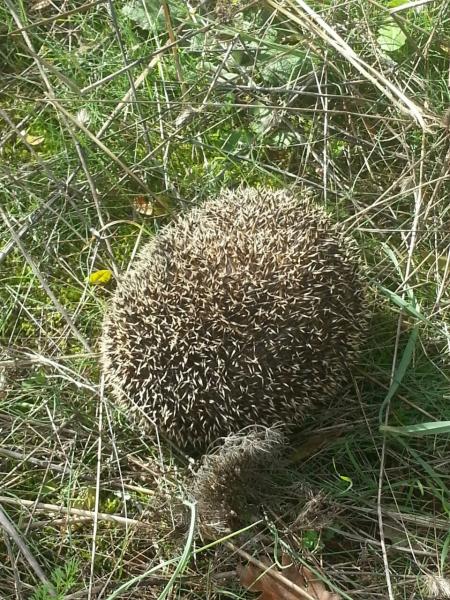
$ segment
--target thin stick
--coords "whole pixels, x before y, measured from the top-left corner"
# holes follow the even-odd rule
[[[82,509],[73,508],[69,508],[52,504],[44,503],[33,501],[13,498],[5,496],[0,496],[0,503],[18,506],[25,508],[30,508],[36,511],[43,511],[86,517],[94,519],[96,515],[98,520],[114,522],[115,523],[126,526],[136,526],[142,528],[151,528],[151,524],[129,518],[122,517],[117,515],[107,513],[95,512]]]
[[[105,227],[105,221],[104,221],[100,206],[100,200],[90,171],[86,159],[85,154],[75,135],[70,131],[78,155],[90,189],[92,197],[96,210],[101,229]],[[114,276],[118,279],[119,272],[115,262],[114,254],[108,237],[101,238],[104,242],[111,261],[111,265]]]
[[[91,2],[89,2],[78,7],[64,12],[59,13],[58,15],[42,19],[34,22],[29,25],[20,27],[10,32],[9,35],[13,35],[37,27],[54,22],[61,19],[65,19],[66,17],[86,11],[96,6],[105,2],[107,0],[94,0]]]
[[[47,586],[51,596],[56,596],[56,591],[54,587],[47,578],[40,566],[25,543],[20,536],[15,527],[11,522],[1,506],[0,507],[0,525],[11,539],[13,540],[41,582]]]
[[[394,7],[389,9],[389,13],[392,14],[405,10],[412,9],[419,7],[434,1],[435,0],[412,0],[414,1],[410,1],[398,6],[394,6]]]
[[[179,57],[177,43],[172,25],[172,21],[171,17],[170,10],[167,0],[161,0],[162,5],[167,29],[170,42],[173,44],[172,49],[175,65],[176,70],[178,79],[183,96],[185,96],[187,92],[183,77],[181,65]]]
[[[64,474],[67,473],[67,469],[59,465],[43,460],[34,458],[31,454],[35,451],[34,449],[26,456],[23,455],[23,453],[14,451],[9,449],[0,447],[0,456],[4,456],[12,459],[30,463],[42,468],[53,470]]]
[[[14,581],[16,597],[16,600],[23,600],[22,583],[20,578],[20,574],[17,565],[18,557],[14,555],[10,539],[8,536],[5,536],[4,539],[11,565],[13,570],[14,576]]]

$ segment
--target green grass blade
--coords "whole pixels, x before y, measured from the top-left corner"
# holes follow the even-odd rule
[[[399,388],[403,380],[412,359],[418,335],[418,328],[416,325],[412,330],[403,354],[395,372],[392,382],[385,398],[380,408],[379,417],[382,423],[384,410]]]
[[[435,435],[445,433],[450,433],[450,421],[437,421],[435,422],[426,422],[419,424],[397,427],[386,425],[380,426],[380,431],[383,432],[404,435],[415,435],[420,436]]]

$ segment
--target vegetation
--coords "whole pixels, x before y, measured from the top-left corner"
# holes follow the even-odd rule
[[[253,595],[240,585],[235,563],[263,555],[281,570],[281,554],[296,558],[322,577],[341,598],[411,598],[446,597],[449,543],[449,280],[450,272],[449,99],[450,1],[299,1],[69,0],[65,2],[6,0],[0,5],[0,54],[2,66],[0,113],[0,429],[0,598],[244,598]],[[289,469],[283,470],[278,507],[259,510],[259,519],[243,518],[240,530],[208,540],[198,536],[196,505],[187,502],[184,483],[189,466],[184,456],[149,443],[108,400],[99,382],[98,336],[105,307],[119,273],[128,267],[138,248],[176,212],[238,183],[273,186],[307,185],[358,240],[370,280],[373,309],[364,356],[345,397],[321,415],[311,415],[303,434],[292,438]]]

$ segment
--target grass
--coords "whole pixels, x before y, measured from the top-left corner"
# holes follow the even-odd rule
[[[0,539],[0,598],[179,598],[245,598],[234,571],[241,547],[254,555],[278,556],[282,548],[320,570],[345,598],[427,598],[426,584],[448,577],[449,445],[447,432],[419,437],[392,429],[449,419],[449,161],[448,130],[442,120],[449,103],[448,63],[450,43],[449,1],[427,2],[418,10],[389,11],[400,2],[309,2],[203,2],[109,1],[45,3],[4,2],[0,8],[0,50],[2,69],[0,124],[0,305],[0,428],[0,509],[2,531],[16,532]],[[277,509],[267,507],[245,533],[236,530],[229,539],[202,540],[189,534],[190,511],[182,507],[187,469],[183,457],[151,444],[111,405],[99,387],[98,344],[102,316],[116,279],[101,287],[88,283],[91,273],[105,268],[117,274],[128,266],[138,248],[176,212],[240,182],[277,187],[306,184],[358,240],[370,280],[373,310],[364,355],[344,402],[306,423],[307,438],[292,439],[291,467],[278,475],[284,496]],[[386,31],[404,44],[386,51]],[[32,561],[18,548],[17,540],[25,543]],[[153,216],[142,215],[137,208],[144,205]]]

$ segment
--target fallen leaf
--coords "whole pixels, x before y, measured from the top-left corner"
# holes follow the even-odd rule
[[[29,134],[25,134],[25,139],[28,144],[32,146],[37,146],[43,143],[45,139],[44,136],[40,135],[36,136]]]
[[[162,195],[160,195],[150,198],[143,195],[137,195],[133,201],[133,207],[138,213],[146,216],[159,217],[164,216],[170,213],[172,209],[168,198]]]
[[[383,51],[388,52],[394,52],[400,49],[406,43],[406,36],[400,27],[392,20],[383,25],[378,31],[377,41]]]
[[[133,206],[136,211],[140,214],[149,216],[153,215],[153,203],[143,195],[139,195],[134,198],[133,202]]]
[[[91,285],[105,285],[111,280],[112,276],[112,271],[106,269],[104,270],[99,270],[91,273],[88,280]]]
[[[302,565],[296,567],[287,555],[283,555],[282,563],[285,568],[281,570],[268,563],[267,559],[257,560],[252,564],[238,566],[238,574],[241,585],[252,592],[261,592],[258,600],[309,600],[341,600],[339,595],[328,591],[322,581],[315,576],[311,571]]]

